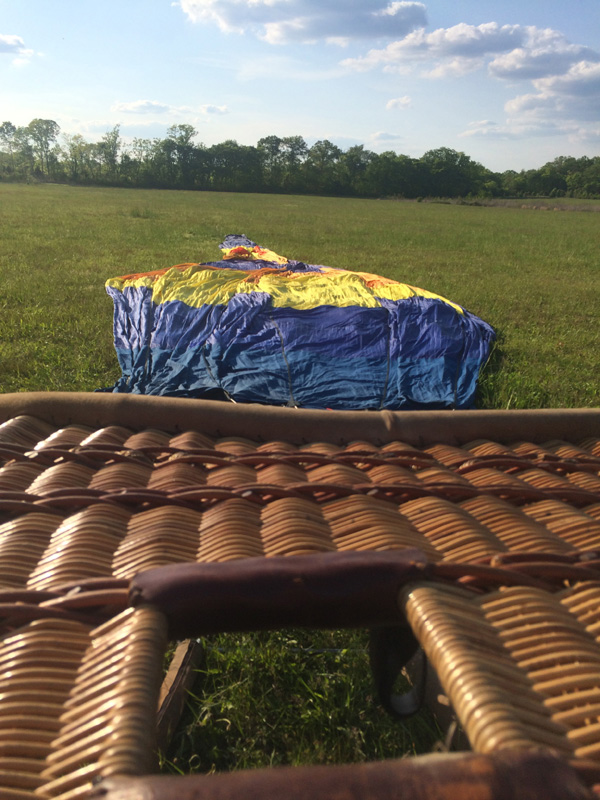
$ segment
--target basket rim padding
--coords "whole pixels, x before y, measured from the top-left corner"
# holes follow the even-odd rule
[[[550,439],[582,439],[588,436],[600,436],[600,408],[558,409],[429,411],[337,411],[288,408],[193,399],[90,392],[25,392],[0,395],[0,423],[19,415],[31,415],[60,426],[75,423],[96,426],[118,425],[138,430],[153,426],[172,432],[195,428],[216,436],[243,436],[257,440],[280,439],[297,443],[316,441],[339,443],[360,439],[379,445],[398,440],[414,446],[442,443],[458,445],[480,438],[506,442],[522,439],[538,443]]]

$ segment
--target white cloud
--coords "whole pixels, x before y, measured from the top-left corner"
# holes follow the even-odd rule
[[[572,65],[566,73],[538,79],[533,84],[543,93],[550,93],[562,96],[581,97],[596,100],[600,99],[600,62],[581,61]],[[600,106],[598,110],[600,114]]]
[[[326,44],[335,45],[339,47],[348,47],[351,41],[349,37],[334,36],[330,36],[325,39]]]
[[[224,105],[219,106],[211,104],[202,105],[196,108],[185,106],[174,106],[150,100],[139,100],[130,102],[117,102],[111,107],[111,111],[129,114],[144,115],[182,115],[199,114],[203,115],[222,114],[228,113],[228,108]]]
[[[460,23],[447,29],[438,29],[428,34],[423,30],[416,31],[404,39],[403,48],[412,55],[425,54],[429,57],[474,57],[496,52],[501,52],[514,45],[522,40],[522,31],[519,25],[505,25],[501,26],[494,21],[476,26],[464,23]]]
[[[401,13],[406,7],[411,5],[410,3],[396,0],[395,2],[392,2],[386,7],[377,11],[373,12],[375,16],[387,16],[392,17],[399,13]]]
[[[216,106],[218,105],[203,105],[199,107],[199,112],[203,114],[213,114],[222,115],[228,113],[228,109],[226,105]]]
[[[8,53],[16,55],[22,53],[25,48],[23,39],[19,36],[15,35],[0,34],[0,53]]]
[[[16,35],[0,34],[0,54],[8,54],[13,56],[13,65],[18,66],[22,66],[28,64],[34,54],[34,51],[25,47],[24,41],[21,37]]]
[[[533,26],[505,25],[492,22],[476,26],[462,23],[446,29],[441,28],[429,33],[423,28],[413,31],[402,39],[392,42],[382,49],[372,49],[364,56],[344,60],[342,64],[347,68],[363,71],[381,67],[385,72],[405,71],[421,64],[423,77],[434,78],[459,77],[488,65],[490,75],[497,78],[512,80],[518,79],[531,80],[563,74],[579,62],[600,63],[600,53],[584,46],[570,43],[563,34],[552,29],[541,29]]]
[[[570,142],[586,145],[591,144],[598,146],[600,143],[600,126],[583,128],[573,132],[569,137]]]
[[[349,40],[376,38],[391,38],[405,35],[416,28],[425,25],[427,20],[425,4],[411,0],[367,0],[339,2],[339,0],[179,0],[177,4],[192,22],[216,24],[223,32],[252,33],[270,44],[283,44],[289,42],[313,43],[319,41],[345,45]]]
[[[372,49],[363,56],[342,61],[342,66],[354,70],[380,69],[386,72],[406,72],[419,67],[421,77],[433,79],[456,78],[487,67],[489,77],[511,81],[520,80],[529,82],[534,90],[515,97],[504,106],[508,116],[505,124],[473,122],[461,135],[506,138],[524,134],[547,135],[576,131],[584,137],[587,123],[600,121],[600,53],[588,47],[570,43],[561,32],[548,28],[542,29],[534,26],[506,25],[491,22],[475,26],[462,23],[446,29],[441,28],[430,32],[420,28],[380,49]]]
[[[525,138],[549,137],[571,135],[577,128],[572,122],[555,119],[529,119],[519,118],[517,119],[508,119],[505,123],[500,124],[487,120],[469,123],[466,130],[458,135],[462,138],[484,138],[490,140],[521,140]]]
[[[434,79],[453,78],[461,77],[479,69],[485,64],[485,58],[473,58],[457,56],[456,57],[443,61],[438,62],[435,67],[429,70],[424,70],[422,74],[425,77]]]
[[[518,119],[550,122],[558,119],[573,125],[600,122],[600,63],[584,61],[573,65],[563,74],[533,80],[533,86],[538,91],[520,95],[505,103],[505,109],[510,119]]]
[[[375,147],[379,145],[389,145],[393,143],[397,143],[404,141],[404,137],[399,134],[391,133],[382,131],[378,131],[369,135],[368,140],[371,145]]]
[[[570,43],[560,32],[550,29],[538,29],[534,27],[526,27],[523,45],[493,59],[489,65],[490,74],[495,77],[509,79],[535,79],[565,72],[574,64],[582,60],[599,61],[600,55],[587,47]]]
[[[346,67],[363,70],[377,67],[396,66],[408,63],[412,65],[416,62],[435,62],[441,60],[477,60],[487,55],[504,52],[521,44],[524,38],[523,29],[517,25],[498,25],[495,21],[477,26],[461,23],[447,29],[438,29],[430,33],[426,32],[424,27],[412,32],[400,40],[394,41],[382,49],[373,49],[365,56],[354,59],[348,59],[343,62]]]
[[[406,95],[401,97],[390,99],[386,104],[386,110],[403,109],[409,108],[412,104],[412,100],[410,96]]]
[[[505,105],[506,112],[513,118],[518,117],[524,114],[535,115],[541,111],[544,115],[556,112],[556,98],[550,95],[541,93],[536,94],[532,93],[520,95],[508,101]]]
[[[600,63],[584,61],[573,65],[563,74],[540,78],[533,81],[533,86],[537,91],[521,94],[508,101],[504,108],[507,114],[506,124],[502,125],[482,122],[471,123],[461,136],[466,137],[510,138],[526,136],[546,136],[565,135],[573,142],[597,142],[600,118]]]
[[[131,102],[117,102],[111,107],[111,111],[134,114],[164,114],[170,112],[172,108],[171,106],[154,101],[146,100],[138,100]]]
[[[467,130],[458,135],[462,138],[475,137],[485,137],[491,139],[519,139],[523,134],[523,130],[516,127],[512,127],[508,125],[500,124],[490,120],[482,120],[469,123]]]

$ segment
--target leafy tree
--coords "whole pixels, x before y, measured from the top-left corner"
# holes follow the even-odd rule
[[[256,147],[239,145],[236,140],[227,140],[208,149],[207,153],[209,157],[211,169],[211,187],[218,190],[229,191],[255,191],[260,184],[261,172],[261,164],[260,155]]]
[[[65,144],[63,151],[63,164],[66,175],[70,181],[76,182],[88,182],[92,181],[98,177],[98,163],[95,157],[96,148],[90,144],[79,134],[64,136]]]
[[[14,152],[16,144],[15,139],[17,128],[10,121],[5,121],[0,126],[0,142],[7,153],[8,153],[12,169],[14,169]]]
[[[111,131],[108,131],[96,145],[96,151],[100,162],[103,166],[103,172],[107,179],[112,182],[116,180],[119,174],[120,160],[119,156],[122,145],[120,134],[120,126],[116,125]]]
[[[166,188],[177,186],[178,172],[176,154],[177,145],[170,137],[165,139],[155,139],[154,144],[152,160],[152,168],[153,184]]]
[[[308,148],[302,136],[291,136],[282,138],[273,135],[259,139],[256,148],[259,156],[263,188],[269,191],[301,191],[303,186],[303,178],[301,169],[308,153]]]
[[[367,182],[365,179],[367,170],[369,166],[377,157],[375,153],[367,150],[361,145],[357,145],[349,148],[346,152],[342,153],[339,159],[339,173],[341,182],[345,193],[356,195],[368,194]]]
[[[151,139],[136,137],[121,157],[121,175],[124,182],[136,186],[145,186],[152,185],[152,157],[154,145]]]
[[[281,189],[285,191],[301,191],[303,187],[301,168],[308,154],[308,147],[304,139],[300,136],[289,136],[282,139],[280,144],[281,160],[283,168],[283,174],[281,180]]]
[[[282,149],[282,139],[274,135],[261,138],[257,143],[257,150],[259,155],[262,177],[263,186],[269,191],[277,191],[281,189],[282,183],[284,155]]]
[[[28,126],[19,126],[14,135],[15,173],[18,178],[26,180],[34,176],[36,172],[35,154]]]
[[[186,124],[177,124],[170,127],[167,131],[167,138],[165,141],[165,150],[169,152],[170,157],[174,162],[177,185],[186,188],[192,188],[194,181],[194,177],[193,172],[195,152],[196,148],[192,140],[197,136],[197,131],[192,125]]]
[[[446,147],[442,147],[426,152],[421,158],[421,162],[427,169],[429,176],[427,191],[423,194],[442,197],[450,197],[465,196],[469,194],[478,194],[481,185],[487,176],[487,170],[464,153]]]
[[[502,173],[501,178],[501,186],[503,194],[510,197],[517,197],[522,195],[523,190],[522,181],[518,173],[514,170],[507,170]]]
[[[594,159],[590,159],[583,170],[579,173],[574,174],[567,176],[567,184],[572,193],[576,196],[589,198],[600,197],[600,157],[595,157]],[[577,174],[577,180],[574,179]]]
[[[422,173],[426,173],[421,164],[413,159],[405,155],[398,155],[392,151],[386,151],[373,157],[365,172],[365,186],[368,194],[372,196],[398,196],[410,198],[425,194]]]
[[[423,196],[553,196],[600,197],[600,158],[560,156],[538,169],[493,173],[463,153],[444,147],[428,151],[419,159],[389,151],[377,155],[358,144],[343,151],[328,140],[319,140],[310,149],[301,136],[280,137],[272,135],[261,138],[255,146],[242,146],[232,139],[209,147],[193,142],[198,133],[191,124],[176,124],[168,127],[165,138],[146,139],[136,138],[128,147],[122,142],[118,124],[97,142],[88,143],[80,134],[63,136],[63,146],[56,144],[60,128],[55,121],[36,118],[23,128],[6,121],[0,124],[0,179],[22,180],[42,176],[79,183],[109,183],[119,185],[210,190],[300,192],[362,196],[401,196],[409,198]]]
[[[27,135],[32,144],[33,152],[39,166],[40,172],[47,175],[50,173],[50,159],[52,148],[56,141],[60,132],[60,126],[53,120],[35,118],[27,127]]]
[[[553,193],[555,197],[559,193],[565,195],[567,188],[567,183],[565,178],[552,164],[547,164],[538,171],[535,183],[535,193],[541,195],[549,196]]]
[[[305,171],[308,181],[308,191],[327,194],[338,194],[341,186],[337,169],[338,161],[342,153],[341,149],[328,140],[319,140],[309,149],[305,165]]]
[[[550,168],[565,178],[570,174],[583,171],[588,166],[590,159],[586,157],[578,159],[571,156],[559,156],[552,161],[545,165],[545,168]]]

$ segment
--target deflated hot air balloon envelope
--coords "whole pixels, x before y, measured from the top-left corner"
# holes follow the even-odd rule
[[[480,369],[487,359],[495,335],[491,326],[460,306],[433,293],[369,273],[302,263],[282,257],[241,235],[229,235],[220,246],[224,260],[218,262],[183,264],[166,269],[109,279],[105,286],[114,303],[114,340],[122,376],[109,391],[200,398],[221,398],[235,401],[312,408],[355,409],[472,408]]]

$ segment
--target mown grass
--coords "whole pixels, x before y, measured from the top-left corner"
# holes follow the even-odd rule
[[[183,773],[225,771],[234,769],[287,765],[360,762],[428,752],[441,735],[431,715],[425,711],[405,722],[392,719],[380,706],[375,695],[368,664],[366,632],[348,631],[328,632],[290,630],[273,633],[216,636],[206,641],[205,661],[199,671],[199,680],[178,731],[164,760],[164,769]]]
[[[508,408],[597,406],[600,393],[597,376],[600,330],[597,321],[600,293],[600,230],[597,213],[577,213],[504,206],[496,207],[329,198],[152,191],[53,186],[0,185],[0,388],[3,392],[42,389],[88,390],[111,384],[119,377],[111,332],[112,304],[102,287],[108,276],[166,267],[177,263],[220,259],[217,245],[228,232],[241,232],[283,254],[309,262],[371,271],[440,293],[490,322],[498,332],[498,350],[481,383],[480,406]]]
[[[529,208],[280,196],[191,193],[53,186],[0,185],[0,392],[43,390],[89,390],[113,384],[120,375],[112,343],[112,303],[102,288],[109,277],[167,267],[179,263],[220,259],[217,245],[227,233],[241,232],[282,254],[305,261],[378,273],[442,294],[482,317],[496,328],[499,341],[481,381],[478,405],[491,408],[579,407],[599,405],[600,299],[600,239],[597,213],[577,213],[569,202],[569,213]],[[405,725],[388,720],[374,700],[363,633],[286,632],[275,634],[210,639],[196,694],[166,759],[166,767],[187,772],[281,763],[305,763],[375,759],[428,749],[439,733],[425,715]]]

